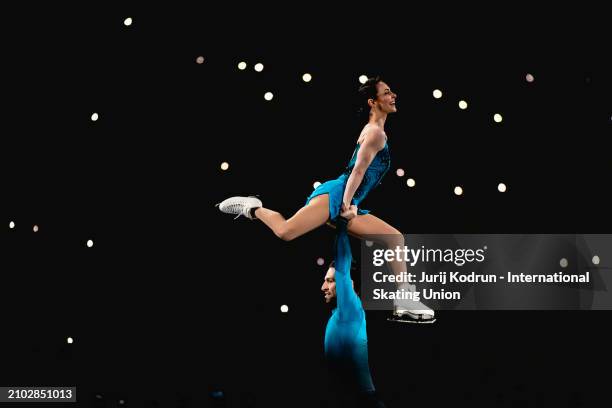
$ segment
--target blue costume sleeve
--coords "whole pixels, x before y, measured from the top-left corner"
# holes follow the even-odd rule
[[[341,321],[348,321],[361,320],[363,317],[363,308],[360,300],[353,288],[350,272],[352,260],[352,255],[347,230],[347,220],[342,217],[338,217],[335,247],[335,275],[337,303],[337,312]]]

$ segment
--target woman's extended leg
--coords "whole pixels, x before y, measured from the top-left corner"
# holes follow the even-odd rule
[[[254,211],[255,216],[265,224],[280,238],[286,241],[292,240],[324,224],[329,217],[329,198],[328,194],[322,194],[311,199],[308,205],[303,207],[287,220],[278,212],[262,207]]]
[[[377,240],[390,249],[394,249],[398,246],[404,248],[404,238],[400,231],[399,231],[379,218],[371,214],[366,214],[357,216],[350,220],[347,226],[348,233],[361,239],[367,239],[369,235],[376,235]],[[407,302],[395,301],[395,312],[399,315],[406,315],[419,321],[434,322],[434,312],[428,307],[418,301],[414,302]],[[399,260],[389,263],[393,273],[397,276],[404,272],[408,272],[406,262]],[[409,291],[415,291],[415,286],[407,283],[400,283],[397,288]]]
[[[387,248],[394,249],[398,246],[403,248],[404,244],[404,238],[400,231],[385,222],[381,219],[371,214],[367,214],[357,216],[350,220],[347,227],[348,232],[352,235],[365,240],[367,235],[376,235],[381,244],[385,245]],[[408,272],[405,262],[401,261],[394,261],[389,264],[394,274],[398,276],[403,272]]]

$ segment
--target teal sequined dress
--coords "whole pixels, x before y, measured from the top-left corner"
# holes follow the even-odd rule
[[[329,194],[329,217],[331,221],[336,221],[341,209],[345,187],[356,161],[358,152],[361,147],[358,143],[349,162],[342,174],[336,179],[327,181],[316,188],[305,201],[307,205],[312,198],[324,194]],[[390,156],[388,142],[384,146],[375,156],[365,173],[362,181],[355,193],[351,203],[357,206],[359,215],[367,214],[370,211],[359,208],[359,205],[371,190],[380,184],[384,176],[390,167]]]

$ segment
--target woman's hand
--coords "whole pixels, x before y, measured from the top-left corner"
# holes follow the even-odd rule
[[[340,216],[349,220],[357,216],[357,206],[353,205],[352,205],[347,209],[346,205],[343,202],[341,209],[341,211]]]

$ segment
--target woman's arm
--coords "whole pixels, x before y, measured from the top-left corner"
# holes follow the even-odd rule
[[[364,174],[377,153],[379,151],[384,148],[385,142],[385,136],[383,131],[379,129],[373,129],[367,133],[359,149],[354,167],[347,181],[343,197],[343,209],[348,209],[350,206],[354,195],[362,181]]]

